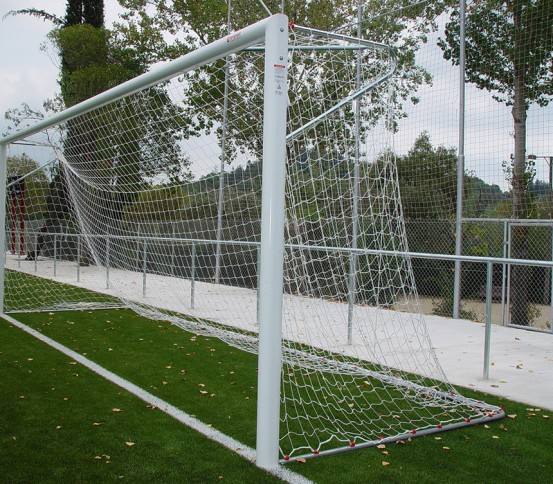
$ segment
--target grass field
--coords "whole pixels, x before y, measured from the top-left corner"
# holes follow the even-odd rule
[[[271,482],[275,479],[232,452],[210,441],[109,382],[6,322],[0,321],[0,469],[7,470],[0,479],[6,482],[103,481],[121,479],[137,482],[210,482],[222,480],[229,482]],[[232,348],[217,340],[191,335],[166,323],[147,320],[127,310],[18,314],[18,319],[128,380],[249,446],[255,447],[256,381],[256,356]],[[410,442],[388,445],[385,449],[372,448],[291,464],[287,468],[318,482],[364,482],[376,480],[387,482],[521,482],[525,481],[546,482],[550,480],[553,456],[549,448],[553,422],[546,411],[464,390],[466,395],[504,406],[509,417],[499,422],[414,439]]]

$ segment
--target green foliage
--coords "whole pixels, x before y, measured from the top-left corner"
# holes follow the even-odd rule
[[[433,147],[428,132],[423,132],[417,139],[407,155],[397,158],[398,177],[404,216],[408,218],[449,219],[454,217],[456,204],[457,157],[455,148]]]
[[[112,51],[110,45],[110,33],[102,28],[97,28],[87,24],[78,24],[60,29],[55,29],[50,34],[50,38],[58,48],[62,59],[62,69],[60,79],[61,93],[65,103],[68,107],[91,97],[132,77],[137,74],[126,66],[118,64],[116,56],[111,55]]]
[[[492,92],[495,99],[508,105],[513,105],[519,76],[526,106],[532,103],[544,106],[550,102],[553,95],[553,83],[546,81],[551,81],[553,60],[553,3],[549,0],[487,0],[472,3],[467,12],[466,31],[466,71],[467,79],[478,87]],[[459,60],[459,12],[455,10],[446,28],[446,37],[438,43],[444,52],[444,57],[458,64]]]

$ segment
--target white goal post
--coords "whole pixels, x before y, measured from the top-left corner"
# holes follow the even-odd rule
[[[268,468],[300,458],[377,445],[503,417],[502,409],[463,397],[446,381],[418,308],[418,296],[408,252],[392,146],[395,56],[388,46],[358,38],[289,25],[286,15],[276,14],[40,122],[0,139],[0,196],[14,201],[9,212],[2,203],[0,214],[6,228],[1,231],[0,312],[100,307],[116,300],[148,317],[166,320],[184,330],[219,339],[241,350],[258,354],[257,419],[257,466]],[[9,146],[22,141],[30,151],[18,158]],[[39,166],[21,173],[31,154]],[[48,284],[48,290],[37,296],[37,287]],[[25,179],[25,193],[17,187]]]
[[[45,129],[67,121],[153,85],[158,84],[179,74],[208,63],[261,42],[265,43],[265,66],[263,144],[263,162],[265,173],[263,188],[263,211],[261,237],[259,319],[260,323],[259,338],[258,430],[257,449],[257,464],[261,467],[272,467],[278,464],[280,390],[282,286],[284,231],[284,182],[286,150],[287,66],[288,46],[288,18],[282,14],[276,14],[244,29],[190,53],[160,68],[140,76],[64,111],[17,133],[0,140],[0,200],[6,200],[6,182],[7,148],[9,144],[28,137]],[[6,247],[6,233],[4,229],[0,233],[0,247]],[[4,295],[4,271],[0,271],[0,294]],[[5,204],[0,204],[0,220],[6,220]],[[3,249],[0,253],[0,264],[4,267],[6,254]],[[3,313],[3,297],[0,297],[0,309]]]

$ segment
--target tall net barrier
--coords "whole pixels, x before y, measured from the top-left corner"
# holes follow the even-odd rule
[[[481,2],[467,0],[465,14],[466,68],[463,99],[460,82],[460,15],[457,1],[436,17],[436,27],[419,46],[415,58],[424,80],[413,94],[414,101],[401,103],[406,117],[399,120],[393,148],[397,163],[397,172],[409,249],[413,252],[454,255],[456,251],[459,154],[463,160],[462,240],[460,255],[551,261],[553,129],[551,66],[553,61],[553,4],[547,1]],[[493,323],[526,326],[551,332],[552,311],[551,270],[537,265],[517,270],[514,265],[493,264]],[[451,317],[453,313],[455,266],[453,261],[413,257],[412,264],[422,309],[425,313]],[[462,263],[460,279],[460,317],[485,322],[486,266],[481,263]],[[421,22],[425,19],[419,1],[396,12],[389,4],[381,11],[365,2],[362,27],[378,33],[383,24],[393,25],[399,15],[412,16]]]
[[[264,45],[258,45],[222,58],[78,116],[58,126],[23,140],[55,161],[46,172],[39,170],[27,177],[26,214],[34,213],[35,222],[12,231],[26,246],[9,246],[6,262],[6,310],[59,309],[80,306],[125,305],[148,317],[167,320],[187,331],[216,337],[247,352],[258,351],[258,264],[260,249],[261,203]],[[290,31],[289,55],[276,70],[275,87],[289,97],[286,151],[286,187],[280,449],[283,460],[392,441],[501,417],[501,409],[462,397],[447,382],[434,353],[422,316],[407,247],[396,164],[392,148],[390,109],[396,58],[386,45],[295,26]],[[288,69],[288,90],[278,82],[278,68]],[[40,179],[41,189],[30,190],[32,176]],[[39,288],[48,283],[48,298]]]

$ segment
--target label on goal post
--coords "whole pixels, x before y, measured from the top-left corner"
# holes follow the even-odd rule
[[[281,95],[285,92],[286,74],[286,66],[281,64],[274,64],[275,72],[274,76],[275,86],[275,95]]]

